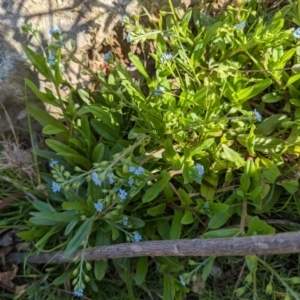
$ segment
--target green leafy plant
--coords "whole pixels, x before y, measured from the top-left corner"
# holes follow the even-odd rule
[[[76,294],[97,295],[99,290],[95,282],[101,281],[111,267],[107,261],[97,261],[92,264],[84,261],[84,250],[90,247],[108,245],[115,243],[202,237],[211,238],[273,234],[279,226],[268,222],[266,214],[275,215],[289,207],[285,216],[294,215],[293,210],[297,206],[299,185],[296,159],[299,155],[299,75],[297,70],[299,46],[297,33],[285,19],[291,14],[295,16],[295,5],[287,5],[277,10],[266,21],[254,1],[237,8],[229,6],[226,13],[212,17],[203,13],[197,8],[190,8],[182,15],[174,9],[170,0],[170,11],[161,11],[158,23],[147,29],[141,25],[139,17],[123,19],[128,41],[140,45],[152,44],[154,50],[141,56],[129,52],[129,59],[140,75],[135,77],[122,65],[112,50],[103,56],[111,71],[106,77],[100,70],[95,74],[89,69],[87,59],[80,61],[74,54],[74,43],[58,30],[51,30],[52,42],[39,54],[24,45],[24,51],[35,69],[53,84],[53,90],[40,91],[28,78],[24,81],[39,99],[60,109],[60,116],[56,118],[33,104],[28,105],[29,114],[42,124],[48,150],[35,150],[37,155],[50,161],[50,171],[41,175],[48,187],[48,200],[33,200],[33,210],[27,224],[27,230],[19,233],[19,237],[34,242],[37,251],[65,250],[65,255],[79,253],[75,261],[64,274],[57,278],[56,285],[71,280]],[[200,276],[205,282],[210,277],[215,257],[192,262],[193,270],[184,274],[187,263],[176,258],[159,257],[154,262],[163,281],[162,299],[180,299],[189,292],[188,285]],[[114,259],[112,264],[127,288],[129,299],[136,299],[134,285],[147,289],[145,282],[149,270],[148,259],[141,257],[137,261],[126,259]],[[69,60],[81,65],[83,73],[100,86],[95,90],[76,89],[64,78],[63,67]],[[245,258],[249,269],[248,280],[257,270],[257,257]],[[38,37],[38,32],[30,24],[21,26],[23,32]],[[147,60],[153,60],[155,67],[152,73],[147,67]],[[68,94],[62,94],[61,86],[69,87]],[[241,288],[234,291],[241,296],[245,289]],[[136,263],[135,276],[130,268]],[[254,289],[253,300],[258,297]]]

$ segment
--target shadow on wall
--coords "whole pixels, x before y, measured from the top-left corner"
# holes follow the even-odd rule
[[[123,1],[97,0],[99,1],[65,0],[0,0],[0,90],[0,101],[9,115],[16,131],[21,136],[28,136],[28,130],[25,99],[25,91],[24,78],[28,78],[32,81],[42,90],[49,85],[35,71],[28,67],[27,61],[21,45],[27,45],[36,51],[40,52],[39,48],[36,41],[33,36],[21,34],[19,27],[23,23],[32,23],[33,27],[40,27],[40,39],[45,47],[50,40],[49,29],[54,28],[60,28],[62,32],[67,34],[69,40],[73,38],[76,42],[76,53],[83,53],[93,48],[98,47],[111,32],[124,14],[135,13],[137,8],[136,1],[131,0]],[[65,68],[67,78],[75,85],[79,80],[79,71],[78,66],[70,64]],[[2,107],[0,105],[0,124],[2,133],[9,135],[11,130]],[[34,99],[33,94],[27,89],[30,100]],[[35,126],[34,130],[39,130],[39,126]]]

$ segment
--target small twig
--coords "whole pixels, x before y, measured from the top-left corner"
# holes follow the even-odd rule
[[[90,250],[86,250],[84,254],[84,260],[89,261],[130,257],[136,257],[149,256],[153,257],[166,256],[202,256],[206,257],[211,256],[242,256],[254,254],[261,255],[286,254],[291,253],[300,253],[300,231],[298,232],[281,233],[273,235],[269,235],[234,238],[206,239],[180,240],[173,241],[169,240],[163,241],[157,241],[134,243],[128,243],[99,247],[95,247]],[[23,263],[26,257],[29,256],[26,262],[36,264],[48,263],[59,264],[73,261],[81,252],[81,249],[69,257],[65,257],[64,252],[41,253],[30,257],[28,253],[11,253],[6,258],[6,263]]]

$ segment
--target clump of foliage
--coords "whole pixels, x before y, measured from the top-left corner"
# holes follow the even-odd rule
[[[192,260],[167,257],[105,260],[91,263],[84,260],[84,251],[89,248],[119,243],[157,240],[230,237],[266,234],[290,230],[268,219],[292,219],[299,215],[298,168],[300,119],[299,64],[299,37],[294,25],[300,23],[297,4],[289,4],[267,15],[253,0],[236,8],[229,6],[225,13],[212,17],[203,13],[197,8],[190,8],[182,15],[174,9],[170,0],[170,11],[162,11],[158,22],[148,29],[141,25],[137,16],[132,20],[125,16],[122,21],[127,32],[126,41],[140,44],[153,43],[155,51],[149,54],[156,67],[152,75],[147,68],[147,61],[130,52],[129,58],[140,75],[134,78],[111,51],[105,54],[104,59],[111,68],[108,77],[101,72],[93,73],[89,68],[87,59],[79,60],[74,54],[74,43],[58,30],[51,30],[52,41],[41,55],[24,45],[24,50],[32,65],[54,86],[53,90],[40,91],[30,80],[25,79],[26,83],[40,100],[61,110],[60,116],[55,118],[33,104],[28,105],[29,114],[43,125],[46,145],[53,151],[34,149],[40,157],[48,159],[51,171],[40,174],[48,186],[48,198],[32,201],[33,209],[25,231],[20,232],[19,236],[35,245],[35,252],[64,250],[67,256],[80,249],[77,259],[59,275],[59,266],[53,267],[54,285],[72,282],[75,297],[85,295],[93,299],[113,296],[112,274],[117,274],[128,290],[117,299],[140,299],[154,294],[163,299],[183,299],[185,294],[204,294],[209,300],[209,291],[200,291],[195,287],[197,282],[212,280],[214,267],[225,262],[214,257]],[[228,291],[222,291],[217,297],[224,297],[228,292],[239,297],[253,295],[253,299],[263,299],[264,295],[272,294],[274,281],[278,280],[285,296],[297,298],[299,274],[291,281],[284,279],[271,267],[272,263],[255,256],[249,256],[244,259],[248,269],[247,277],[242,271],[237,285]],[[81,65],[83,72],[100,85],[96,90],[75,88],[64,78],[64,65],[71,60]],[[268,280],[265,291],[257,289],[258,271],[262,266]],[[21,30],[38,38],[38,31],[29,24],[23,24]],[[68,88],[70,93],[62,95],[61,87]],[[107,291],[108,283],[112,290]]]

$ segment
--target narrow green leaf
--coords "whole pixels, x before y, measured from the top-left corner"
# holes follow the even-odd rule
[[[182,224],[181,221],[183,216],[183,212],[179,210],[174,209],[174,216],[172,220],[171,228],[170,233],[170,239],[175,240],[179,239],[181,235]]]
[[[138,259],[136,271],[135,278],[135,282],[137,285],[141,285],[144,281],[148,271],[148,257],[139,257]]]
[[[234,163],[235,164],[237,168],[239,168],[245,165],[245,160],[241,157],[239,153],[230,148],[225,144],[222,144],[222,148],[224,152],[223,153],[224,158],[225,158],[230,161]]]
[[[138,57],[132,53],[129,53],[129,58],[134,65],[137,69],[143,76],[146,80],[149,85],[150,82],[151,81],[149,76],[145,68]]]
[[[219,238],[232,237],[238,233],[240,229],[238,228],[233,228],[231,229],[222,229],[211,231],[205,233],[200,237],[205,238]]]
[[[214,256],[208,258],[206,263],[203,269],[202,274],[202,280],[205,281],[206,281],[211,272],[215,258]]]
[[[108,260],[100,260],[94,262],[94,272],[96,279],[100,281],[101,280],[104,278],[107,268],[108,264]],[[110,234],[106,232],[105,233],[102,229],[98,229],[96,237],[96,240],[95,245],[98,246],[105,246],[110,245]]]
[[[91,227],[93,223],[93,219],[89,218],[91,219],[86,219],[81,225],[76,232],[76,233],[70,241],[67,246],[65,252],[65,257],[68,257],[78,249],[82,244],[84,240],[88,239],[88,238],[90,234]]]
[[[161,175],[161,179],[158,181],[148,189],[147,190],[142,199],[142,200],[144,203],[149,202],[155,199],[168,183],[170,181],[171,177],[167,171],[162,171]]]
[[[164,213],[166,207],[166,203],[162,203],[160,204],[159,204],[155,206],[148,209],[147,210],[148,215],[152,216],[156,216]]]
[[[187,209],[186,209],[184,213],[184,215],[182,219],[181,218],[181,223],[185,225],[186,225],[190,224],[194,222],[194,218],[192,213],[191,210]]]

